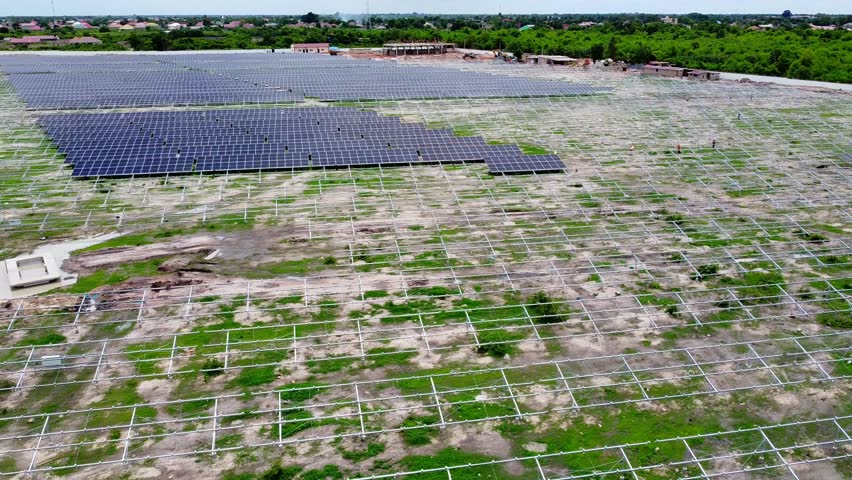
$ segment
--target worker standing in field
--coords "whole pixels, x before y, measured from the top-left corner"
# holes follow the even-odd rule
[[[679,154],[683,153],[682,152],[681,144],[677,144],[677,153]]]
[[[712,148],[714,149],[716,148],[717,140],[714,138],[712,141]]]

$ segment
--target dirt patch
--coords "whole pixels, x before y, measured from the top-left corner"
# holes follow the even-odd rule
[[[109,267],[148,260],[185,254],[208,254],[216,249],[217,242],[215,238],[206,235],[174,239],[169,242],[154,243],[148,245],[108,248],[79,254],[74,256],[63,264],[63,268],[80,273],[85,273]]]

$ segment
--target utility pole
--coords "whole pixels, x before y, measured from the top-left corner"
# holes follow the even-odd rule
[[[370,7],[370,1],[366,0],[366,25],[368,30],[371,29]]]

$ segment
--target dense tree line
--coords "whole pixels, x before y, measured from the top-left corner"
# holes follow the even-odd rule
[[[443,28],[424,28],[424,17],[375,18],[386,25],[386,29],[334,28],[292,28],[281,26],[228,31],[217,28],[168,32],[158,30],[132,31],[86,31],[86,35],[96,36],[105,43],[101,46],[70,47],[87,49],[182,50],[268,48],[287,48],[292,43],[328,42],[341,47],[369,47],[397,41],[448,41],[467,48],[510,51],[517,56],[523,53],[555,54],[598,59],[606,58],[639,64],[654,60],[664,60],[686,67],[837,82],[852,83],[852,32],[842,30],[816,31],[801,23],[768,31],[755,31],[696,15],[683,18],[679,26],[661,23],[657,17],[615,21],[611,18],[601,18],[605,22],[593,28],[563,27],[561,17],[549,24],[546,18],[537,17],[539,26],[521,32],[517,27],[525,18],[493,19],[506,25],[484,28],[480,20],[438,17],[432,20],[445,22]],[[80,34],[64,27],[56,32],[65,38]]]

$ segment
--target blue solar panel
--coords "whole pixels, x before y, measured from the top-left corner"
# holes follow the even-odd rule
[[[354,59],[335,56],[244,54],[130,55],[113,54],[74,57],[73,63],[66,57],[48,55],[20,55],[0,57],[0,70],[7,73],[14,88],[31,109],[62,109],[136,107],[167,105],[197,105],[301,102],[307,96],[327,101],[358,100],[460,98],[526,97],[587,95],[606,90],[585,85],[531,78],[515,75],[499,75],[440,67],[401,65],[397,63]],[[504,65],[505,72],[512,73],[517,66]]]
[[[217,172],[325,167],[393,165],[471,161],[484,161],[493,173],[512,173],[561,171],[565,167],[556,155],[524,155],[516,145],[488,145],[481,137],[457,137],[447,130],[434,130],[418,124],[402,124],[398,119],[350,108],[307,108],[92,114],[44,115],[39,121],[66,156],[65,163],[74,164],[74,177],[153,175],[172,173]]]

